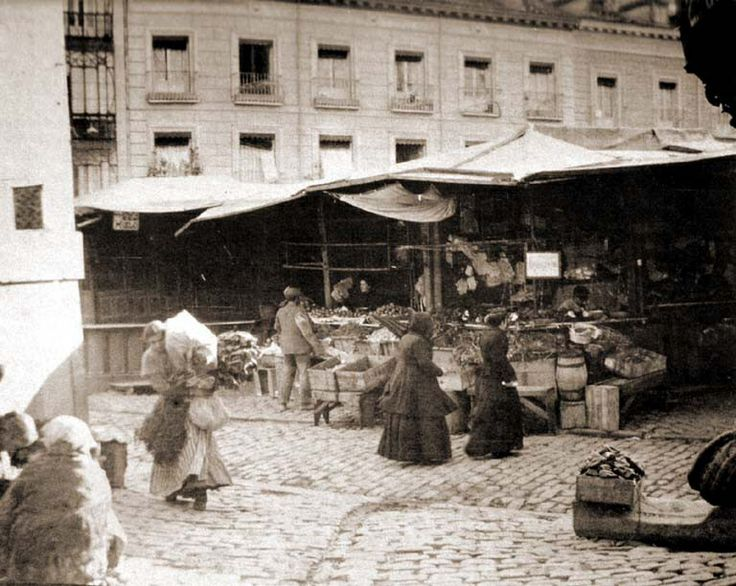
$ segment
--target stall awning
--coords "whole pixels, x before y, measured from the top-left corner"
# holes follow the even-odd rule
[[[396,165],[381,173],[354,175],[348,178],[314,188],[333,191],[349,187],[389,181],[417,181],[435,184],[465,184],[495,186],[511,186],[555,179],[589,175],[609,171],[647,166],[680,164],[713,159],[736,158],[736,149],[725,149],[695,154],[660,150],[641,153],[632,151],[596,150],[585,148],[544,134],[532,128],[528,128],[503,137],[497,141],[477,145]]]
[[[208,209],[231,204],[244,210],[238,213],[280,203],[302,192],[307,183],[291,184],[278,184],[244,183],[228,176],[199,175],[199,176],[135,178],[124,180],[103,190],[77,199],[74,206],[77,211],[97,210],[114,212],[163,213],[170,213]]]
[[[341,201],[368,212],[386,217],[405,221],[422,223],[433,222],[438,222],[453,216],[455,212],[455,199],[443,197],[432,184],[424,192],[414,193],[399,183],[393,183],[377,189],[358,194],[345,194],[329,192]]]

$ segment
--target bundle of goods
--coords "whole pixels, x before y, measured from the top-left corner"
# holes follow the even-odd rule
[[[388,303],[379,307],[373,312],[374,316],[379,316],[401,318],[408,319],[411,312],[410,308],[392,303]]]
[[[714,439],[698,455],[688,475],[688,480],[690,487],[699,492],[702,498],[711,504],[717,506],[732,507],[736,506],[736,432],[727,432]]]
[[[513,330],[509,330],[509,360],[521,362],[535,360],[553,358],[557,355],[558,349],[558,343],[556,334],[545,332],[520,332]]]
[[[666,356],[638,347],[625,347],[617,349],[614,353],[607,355],[604,362],[606,368],[619,376],[626,378],[637,378],[666,369]]]
[[[231,331],[218,335],[218,381],[222,386],[235,387],[247,380],[251,380],[258,366],[257,361],[261,354],[257,344],[257,338],[248,332],[238,331]]]
[[[407,333],[408,329],[408,325],[404,323],[400,323],[397,319],[388,316],[375,313],[371,315],[379,324],[399,338]]]
[[[455,361],[461,369],[471,368],[482,364],[482,357],[479,344],[479,334],[475,332],[466,331],[457,337],[453,350],[453,357]]]
[[[618,478],[637,481],[644,477],[645,472],[638,464],[615,448],[610,446],[605,446],[590,456],[585,462],[581,468],[580,473],[581,475],[605,478]]]

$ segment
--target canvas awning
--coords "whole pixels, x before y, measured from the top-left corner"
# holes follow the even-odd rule
[[[443,197],[432,184],[421,193],[414,193],[398,183],[393,183],[377,189],[358,194],[345,194],[330,192],[331,195],[348,204],[368,212],[394,219],[419,223],[438,222],[453,216],[456,208],[454,199]]]
[[[644,152],[588,149],[544,134],[532,128],[527,128],[504,137],[497,141],[477,145],[396,165],[382,173],[356,175],[315,188],[333,191],[349,187],[389,181],[416,181],[437,184],[463,184],[497,186],[509,186],[588,175],[605,172],[659,165],[675,165],[713,159],[736,158],[736,149],[729,149],[693,154],[662,150]]]
[[[181,212],[214,208],[230,204],[247,211],[277,204],[301,193],[309,183],[285,184],[244,183],[228,176],[197,175],[199,176],[133,178],[124,180],[105,189],[79,198],[75,202],[76,211],[97,210],[115,212],[131,212],[156,214]]]

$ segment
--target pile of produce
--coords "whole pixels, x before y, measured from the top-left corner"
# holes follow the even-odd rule
[[[460,325],[445,322],[437,325],[435,329],[435,334],[433,340],[434,345],[441,348],[454,347],[469,333]]]
[[[392,303],[388,303],[377,308],[373,313],[380,316],[392,317],[401,318],[408,318],[411,312],[410,308],[399,305]]]
[[[345,317],[357,317],[356,313],[346,307],[330,308],[319,307],[315,306],[310,309],[309,314],[312,318],[322,318]]]
[[[583,465],[580,471],[582,475],[604,478],[618,478],[630,480],[640,480],[645,474],[644,470],[636,463],[628,457],[624,455],[616,448],[609,446],[605,446],[589,457]]]
[[[546,332],[520,332],[513,330],[508,331],[509,347],[509,359],[512,361],[517,361],[521,362],[533,360],[553,358],[557,355],[558,349],[558,340],[554,333]]]
[[[628,347],[620,348],[605,358],[604,363],[607,369],[624,378],[635,378],[666,369],[666,356],[638,347]]]
[[[482,365],[482,356],[478,342],[479,338],[479,334],[475,332],[465,331],[456,338],[453,348],[453,357],[455,361],[461,369]]]
[[[395,341],[399,339],[398,336],[393,333],[387,328],[384,327],[377,330],[370,334],[367,339],[372,342],[376,342]]]
[[[256,337],[247,332],[239,331],[231,331],[218,335],[218,382],[224,386],[234,387],[246,380],[250,380],[257,368],[257,361],[260,355]]]

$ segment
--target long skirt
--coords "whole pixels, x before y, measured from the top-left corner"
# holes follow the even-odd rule
[[[512,387],[506,387],[499,384],[492,384],[482,389],[485,396],[480,397],[472,418],[470,437],[464,451],[471,457],[498,456],[508,455],[511,451],[523,448],[522,408],[517,390]]]
[[[177,491],[181,491],[182,496],[189,496],[190,491],[193,495],[198,489],[214,489],[232,484],[231,478],[224,464],[211,431],[206,431],[195,426],[187,419],[186,424],[187,439],[180,453],[173,462],[164,464],[154,463],[150,483],[150,493],[159,496],[167,496]]]
[[[389,459],[408,462],[423,463],[441,463],[451,458],[451,448],[449,431],[445,418],[441,417],[414,418],[398,414],[384,413],[385,423],[384,430],[378,448],[378,454]]]

